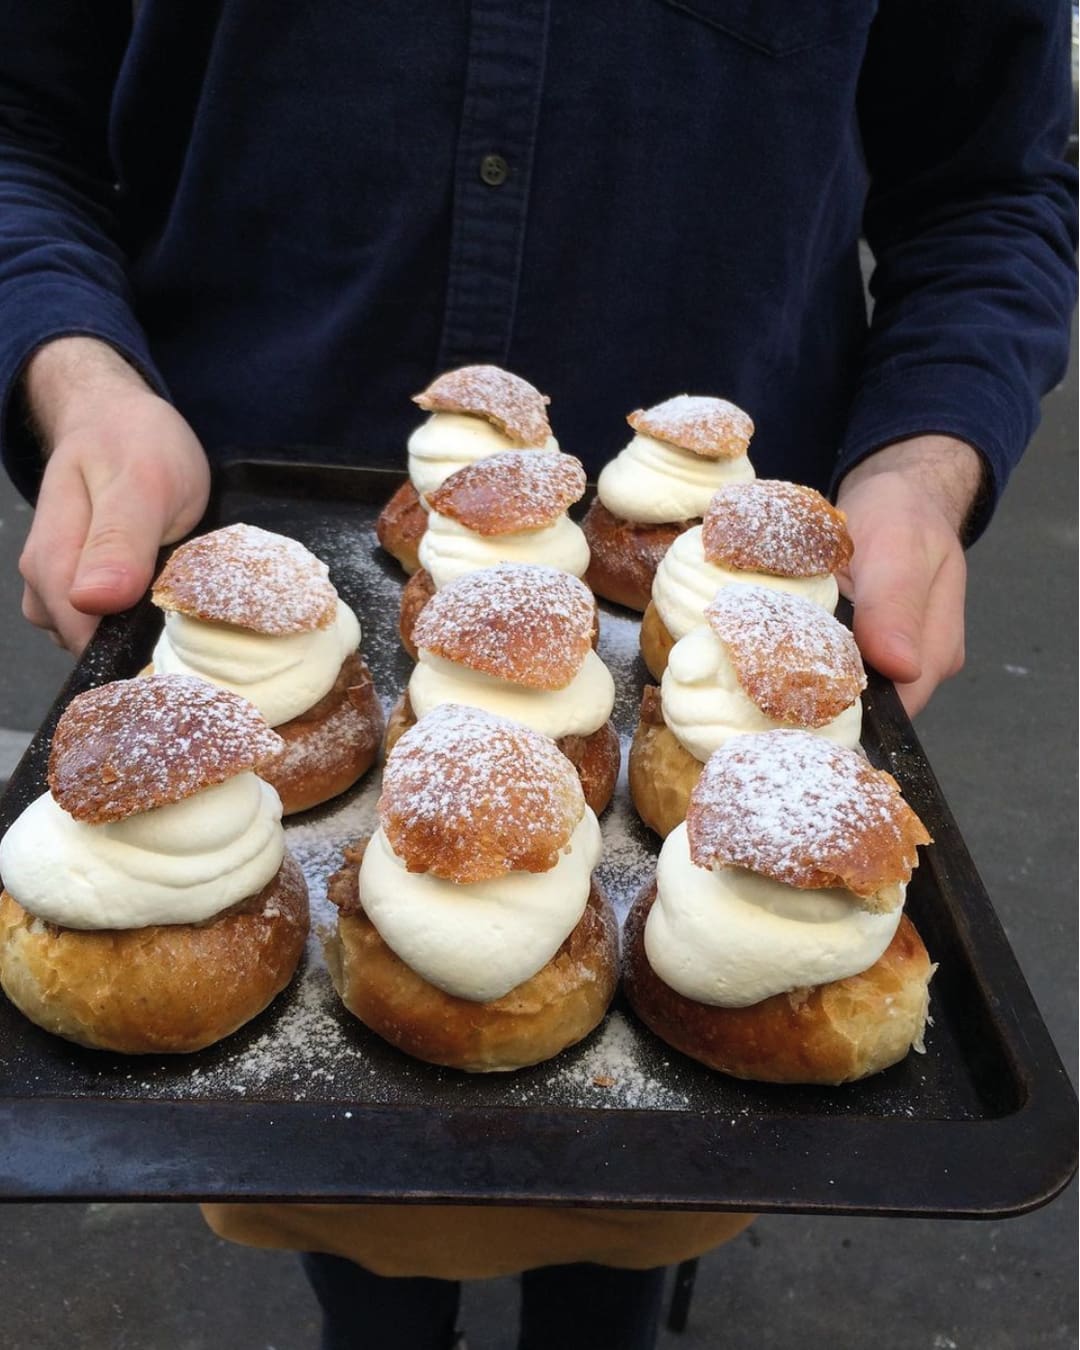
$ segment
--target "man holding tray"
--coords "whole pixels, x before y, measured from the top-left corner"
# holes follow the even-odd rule
[[[342,461],[400,465],[415,393],[441,369],[484,360],[515,369],[552,396],[559,439],[594,471],[616,449],[626,411],[685,390],[723,394],[753,412],[757,471],[830,489],[849,516],[857,636],[867,660],[896,681],[912,713],[963,663],[964,543],[980,532],[1037,422],[1038,398],[1062,373],[1074,290],[1074,175],[1060,158],[1069,123],[1068,8],[1054,0],[886,0],[817,5],[711,0],[531,0],[518,4],[344,6],[223,0],[194,7],[153,0],[0,2],[0,443],[7,468],[38,508],[22,562],[25,615],[77,652],[102,614],[127,608],[147,587],[159,547],[188,533],[204,511],[211,461],[228,445],[318,444]],[[738,1216],[658,1216],[620,1227],[621,1216],[584,1216],[571,1243],[562,1217],[522,1214],[508,1227],[500,1270],[590,1259],[629,1269],[611,1274],[575,1265],[532,1286],[549,1320],[521,1344],[651,1345],[660,1277],[631,1271],[675,1258],[666,1227],[706,1220],[682,1247],[700,1251],[741,1227]],[[320,1240],[311,1215],[252,1210],[221,1224],[241,1240],[339,1250],[390,1276],[455,1273],[412,1253],[470,1245],[418,1211],[337,1212],[335,1235]],[[312,1277],[328,1308],[384,1305],[402,1344],[424,1344],[402,1319],[430,1295],[451,1326],[450,1294],[392,1280],[320,1260]],[[873,321],[866,321],[858,252],[861,231],[875,254]],[[549,1318],[568,1308],[582,1337],[590,1308],[607,1330],[573,1342]],[[592,1247],[579,1236],[591,1222],[603,1233]],[[495,1273],[480,1257],[460,1273]]]

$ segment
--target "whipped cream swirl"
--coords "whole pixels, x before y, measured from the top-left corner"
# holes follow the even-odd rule
[[[581,578],[589,566],[589,548],[582,529],[563,514],[551,525],[538,529],[498,535],[484,536],[469,530],[452,518],[431,510],[428,516],[428,527],[420,541],[418,552],[420,565],[428,571],[437,590],[460,576],[503,562],[545,564]]]
[[[175,612],[166,613],[164,630],[152,657],[155,673],[194,675],[243,696],[252,702],[271,726],[279,726],[313,707],[333,688],[345,658],[357,649],[360,639],[360,624],[352,610],[339,599],[335,623],[328,628],[287,635],[272,635],[200,620]]]
[[[426,494],[435,491],[450,474],[478,460],[499,452],[524,448],[559,451],[559,444],[552,435],[543,446],[522,447],[510,439],[484,418],[462,413],[434,412],[411,435],[408,442],[408,472],[413,485],[423,501]]]
[[[665,841],[657,863],[657,896],[646,922],[644,939],[647,958],[655,973],[674,990],[701,1003],[724,1007],[745,1007],[780,993],[843,979],[869,969],[888,948],[899,924],[903,906],[884,914],[868,913],[846,889],[800,890],[743,869],[718,867],[709,871],[691,863],[685,821]]]
[[[589,736],[606,723],[614,707],[615,689],[611,673],[593,650],[589,650],[578,672],[568,685],[558,690],[532,689],[476,671],[449,661],[421,648],[418,653],[418,662],[409,680],[409,699],[418,720],[440,704],[451,703],[477,707],[519,723],[554,739],[570,735]]]
[[[661,702],[664,721],[681,744],[702,763],[732,736],[796,725],[778,721],[762,712],[742,688],[724,643],[706,625],[699,625],[673,646],[661,684]],[[852,749],[857,747],[861,728],[861,700],[857,698],[833,720],[818,728],[804,728],[811,733]]]
[[[379,828],[366,847],[359,875],[360,896],[365,911],[388,946],[414,971],[446,993],[475,1002],[491,1002],[503,996],[544,968],[576,926],[586,909],[592,874],[602,852],[600,826],[588,807],[553,869],[541,873],[520,871],[492,880],[463,886],[425,873],[410,873]]]
[[[691,629],[705,622],[704,609],[722,587],[735,583],[751,583],[801,596],[833,612],[839,597],[838,583],[832,574],[803,577],[789,577],[726,568],[707,561],[703,550],[701,526],[694,526],[677,537],[661,560],[653,581],[652,596],[659,616],[670,634],[677,639],[684,637]]]
[[[179,801],[111,823],[93,824],[76,821],[46,793],[30,804],[0,842],[0,867],[7,889],[30,914],[59,925],[77,929],[129,929],[152,925],[200,923],[259,891],[273,878],[281,864],[285,849],[281,802],[273,788],[248,771]]]
[[[601,471],[597,483],[597,495],[604,506],[616,517],[642,524],[677,522],[703,516],[714,493],[725,484],[752,480],[756,475],[746,454],[730,459],[711,459],[639,432],[624,449]]]

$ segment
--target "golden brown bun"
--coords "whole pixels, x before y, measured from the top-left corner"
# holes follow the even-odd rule
[[[274,729],[285,743],[282,752],[260,767],[259,774],[278,791],[286,816],[309,809],[346,791],[370,768],[377,758],[383,735],[384,720],[382,710],[368,667],[357,651],[345,658],[332,690],[312,708]]]
[[[299,866],[287,851],[278,872],[260,893],[204,923],[193,925],[157,925],[138,929],[89,931],[64,928],[33,918],[5,891],[0,899],[0,983],[13,1003],[32,1021],[52,1033],[85,1046],[130,1054],[188,1053],[220,1041],[262,1011],[290,981],[302,954],[308,929],[307,887]]]
[[[581,523],[590,549],[590,564],[584,579],[595,593],[613,602],[641,612],[649,605],[653,580],[660,561],[676,537],[698,522],[694,520],[650,525],[637,524],[614,516],[596,497]]]
[[[632,743],[629,760],[629,785],[632,801],[642,821],[663,838],[685,819],[690,796],[704,767],[678,740],[664,722],[660,710],[660,690],[654,686],[646,686],[643,692],[641,715]]]
[[[903,799],[897,782],[887,772],[873,768],[863,755],[806,731],[780,729],[732,737],[710,755],[690,799],[686,818],[690,858],[697,867],[742,867],[786,885],[804,889],[845,888],[869,912],[890,912],[902,904],[902,890],[918,861],[917,847],[932,841],[921,821]]]
[[[376,532],[380,545],[396,559],[408,574],[412,575],[419,567],[418,551],[419,543],[427,528],[427,514],[420,502],[419,496],[411,481],[405,481],[383,508],[376,521]]]
[[[628,415],[626,420],[635,431],[712,460],[730,460],[745,454],[755,429],[752,419],[736,405],[716,397],[678,395],[648,409],[640,409]]]
[[[439,487],[426,495],[430,509],[485,538],[540,529],[554,524],[585,493],[586,479],[583,465],[575,457],[559,452],[512,450],[489,455],[452,472]]]
[[[609,720],[605,725],[587,737],[569,736],[558,739],[555,743],[577,769],[586,803],[599,816],[610,803],[617,782],[621,751],[618,734]],[[384,753],[388,755],[402,734],[416,723],[416,719],[406,690],[392,709],[387,722]]]
[[[281,740],[247,699],[195,677],[165,674],[104,684],[72,699],[54,731],[48,770],[49,789],[57,803],[74,818],[94,825],[115,821],[184,799],[250,769],[258,769],[281,750]]]
[[[417,660],[417,650],[413,637],[413,631],[420,614],[436,591],[435,584],[426,569],[421,568],[409,578],[402,591],[399,614],[399,636],[405,650],[413,660]],[[598,646],[599,632],[599,607],[594,605],[594,616],[591,642],[594,649]]]
[[[436,591],[435,584],[426,569],[420,568],[409,579],[402,590],[399,615],[399,635],[403,646],[408,654],[413,660],[417,660],[417,652],[413,639],[413,630],[421,612]]]
[[[655,680],[660,681],[667,666],[669,655],[676,641],[667,629],[654,603],[650,601],[643,615],[639,638],[642,656],[648,670]]]
[[[779,722],[803,728],[822,728],[854,703],[866,685],[865,670],[852,632],[821,606],[805,598],[757,585],[737,584],[723,587],[706,607],[704,615],[708,627],[723,644],[742,690],[762,713]]]
[[[337,933],[326,942],[327,962],[335,987],[349,1011],[389,1043],[418,1059],[471,1072],[508,1071],[547,1060],[585,1037],[600,1023],[614,993],[618,976],[617,926],[611,907],[594,879],[584,915],[554,957],[542,969],[500,999],[478,1004],[443,992],[411,969],[388,947],[361,908],[340,914]],[[348,850],[351,863],[331,880],[331,898],[340,904],[341,889],[356,891],[356,874],[362,850]]]
[[[633,1009],[647,1026],[670,1045],[711,1068],[739,1078],[779,1083],[838,1084],[866,1077],[902,1060],[913,1045],[920,1048],[929,1004],[928,983],[935,969],[914,926],[905,915],[887,951],[867,972],[817,987],[777,995],[744,1008],[719,1008],[686,998],[661,981],[647,961],[644,945],[644,924],[656,895],[655,883],[640,895],[628,917],[624,933],[624,986]]]
[[[586,810],[582,787],[574,769],[552,739],[510,720],[470,706],[446,703],[435,707],[398,739],[384,769],[378,815],[389,846],[410,872],[425,872],[462,885],[491,880],[513,871],[545,872],[554,867]]]
[[[707,561],[734,570],[751,571],[789,577],[821,576],[837,572],[849,563],[854,547],[846,527],[846,516],[812,488],[780,480],[757,479],[723,486],[713,495],[702,522],[702,546]]]
[[[574,576],[553,567],[524,563],[500,563],[465,574],[451,581],[433,595],[417,619],[410,637],[416,647],[451,663],[527,689],[550,691],[565,689],[579,673],[590,650],[596,618],[596,603],[587,586]]]
[[[209,622],[227,624],[263,634],[286,635],[332,627],[338,611],[338,594],[329,579],[327,566],[298,541],[242,522],[202,535],[175,549],[153,586],[152,598],[157,607]]]
[[[413,402],[426,411],[456,413],[477,416],[487,420],[515,444],[528,447],[544,446],[552,434],[546,411],[549,399],[520,377],[493,365],[473,365],[452,370],[441,375],[424,391],[413,397]]]
[[[563,736],[555,743],[577,770],[586,802],[596,815],[600,815],[610,803],[617,782],[621,753],[619,736],[611,720],[589,736]]]

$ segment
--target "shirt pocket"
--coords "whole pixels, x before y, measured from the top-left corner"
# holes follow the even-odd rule
[[[773,57],[782,58],[865,31],[877,10],[877,0],[660,0],[664,5],[694,18],[758,51]]]

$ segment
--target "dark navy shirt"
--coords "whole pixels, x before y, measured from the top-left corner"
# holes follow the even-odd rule
[[[889,441],[929,430],[957,435],[983,452],[998,492],[1036,424],[1038,397],[1063,371],[1073,290],[1073,176],[1061,158],[1070,119],[1068,6],[1059,0],[338,0],[0,0],[0,389],[5,463],[23,490],[33,492],[39,464],[16,397],[19,372],[36,346],[61,334],[93,334],[114,345],[177,403],[213,456],[225,446],[301,442],[344,460],[403,466],[405,437],[419,418],[408,397],[450,365],[492,361],[522,374],[551,396],[555,434],[594,471],[628,438],[625,413],[680,392],[719,394],[747,408],[758,426],[751,453],[758,472],[826,486],[846,466]],[[868,328],[857,248],[863,230],[876,258],[873,322]]]

